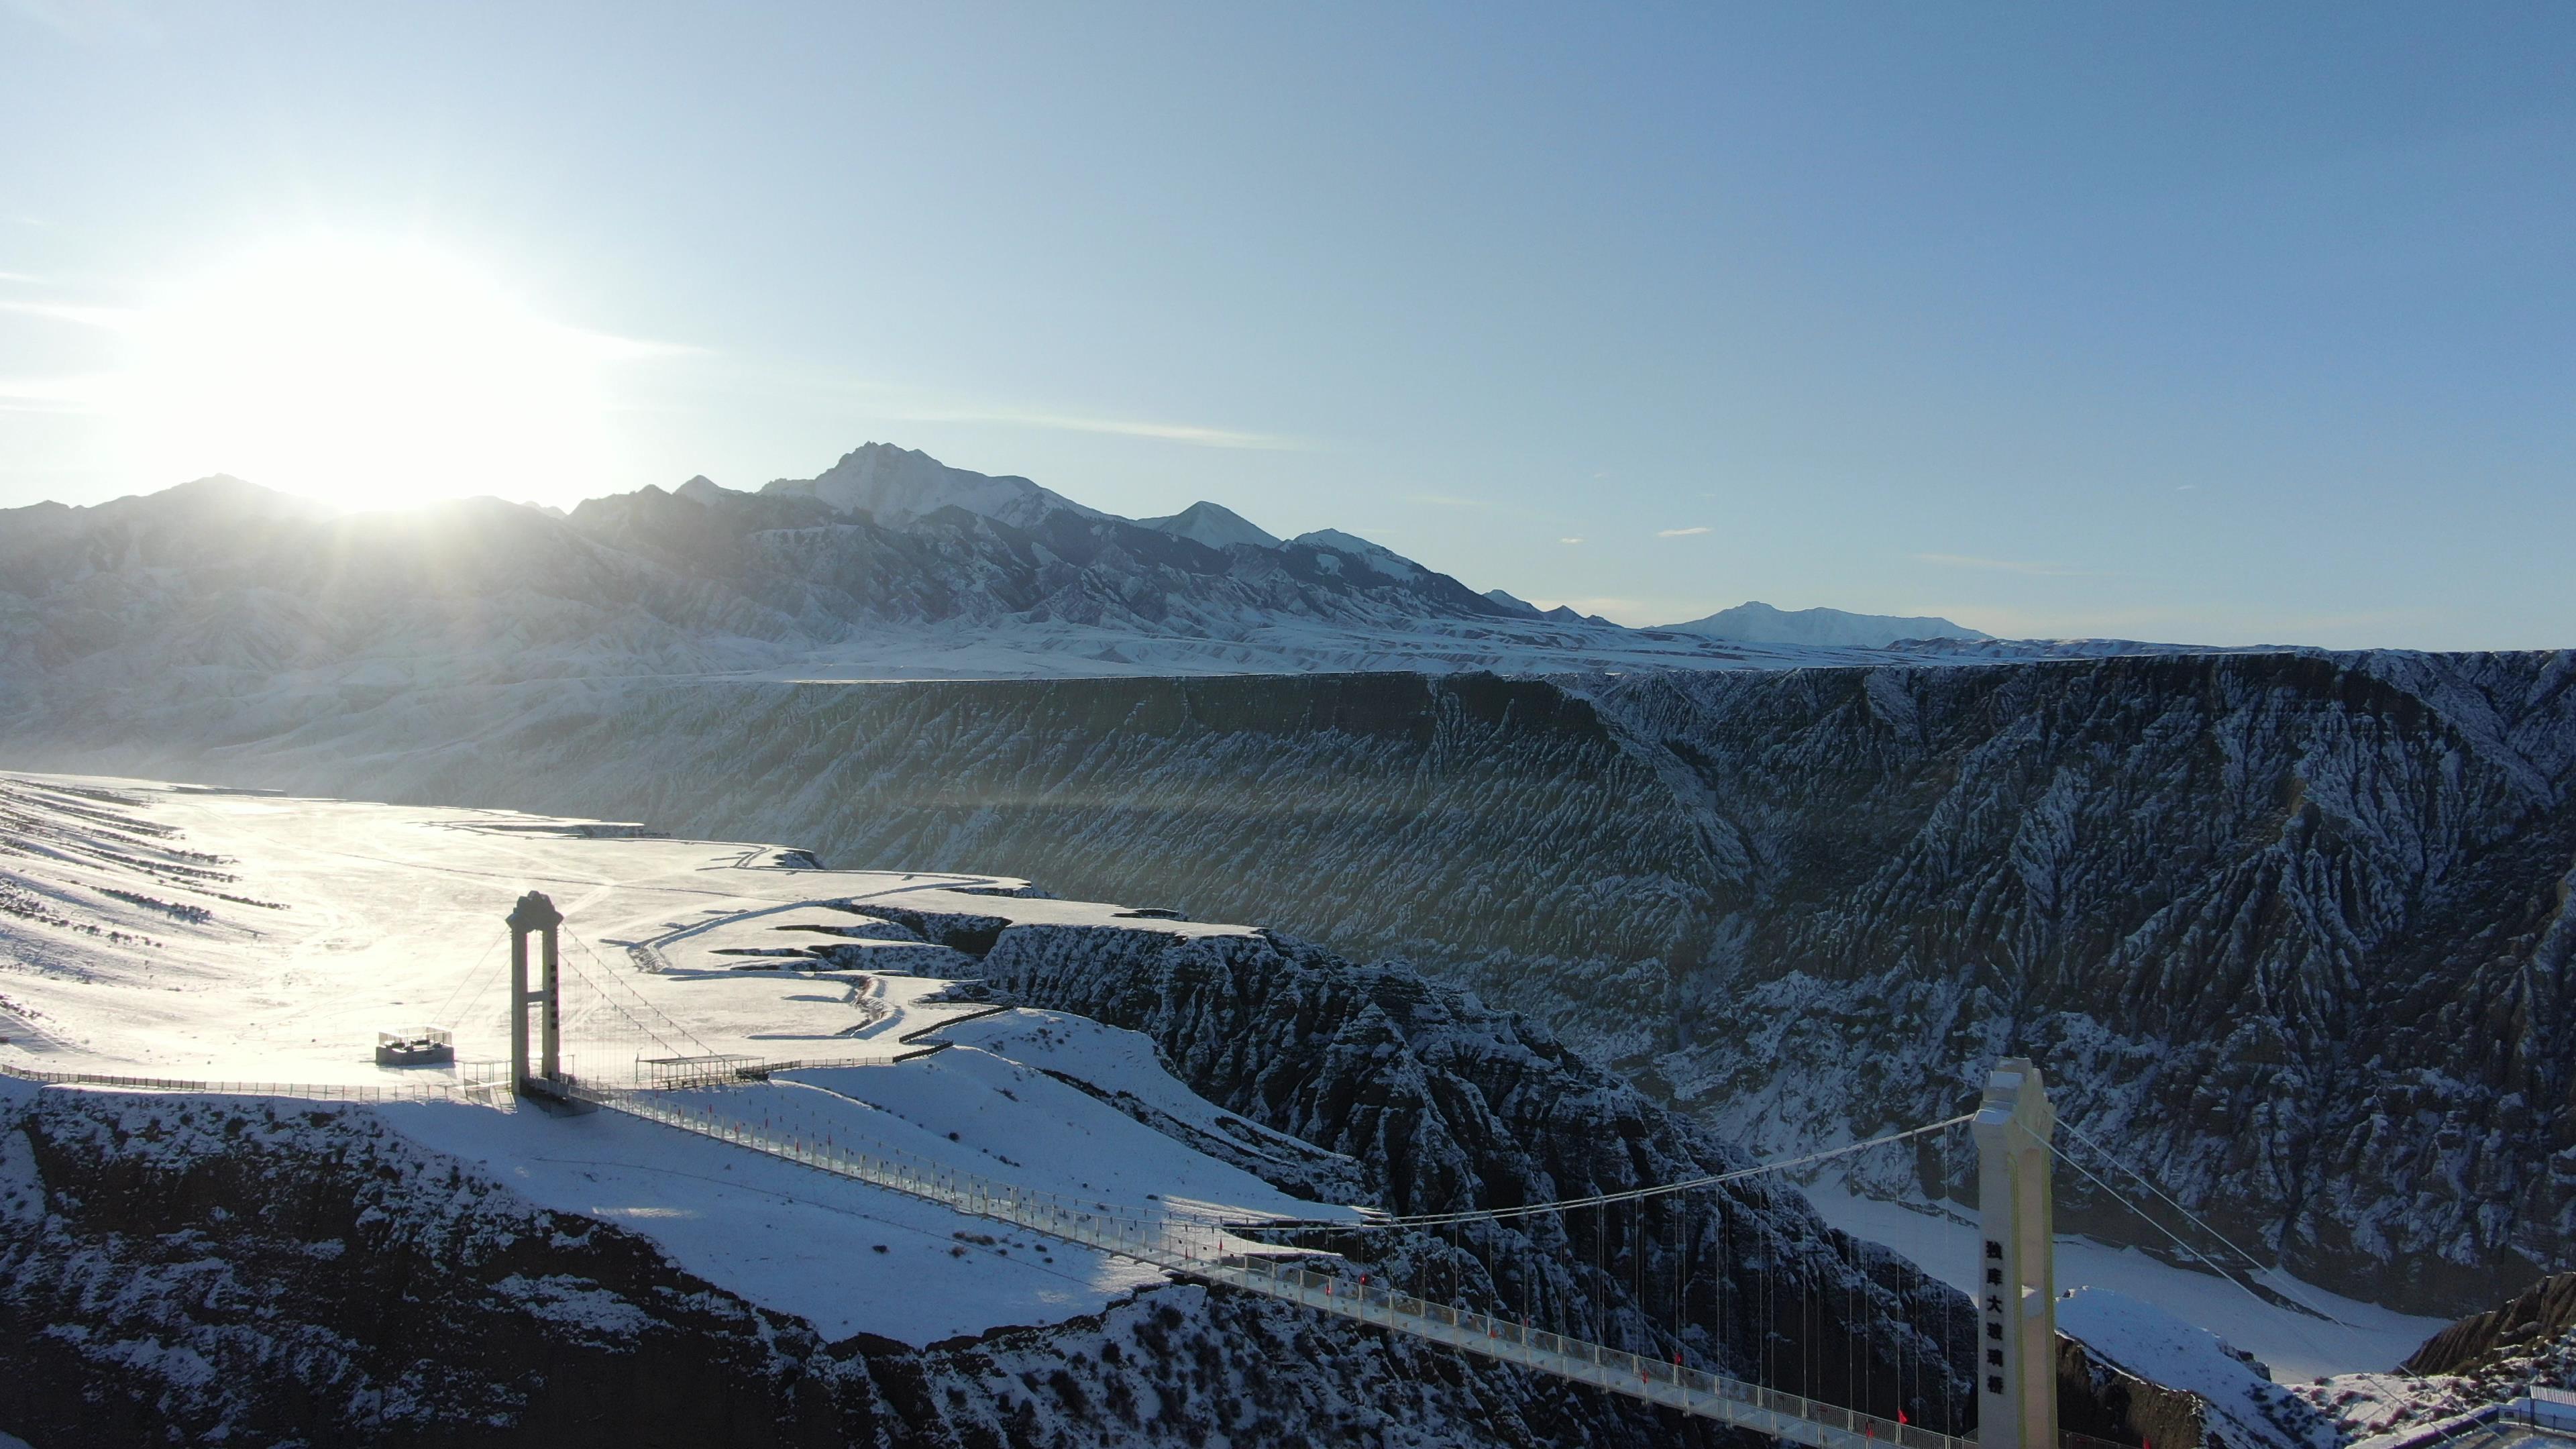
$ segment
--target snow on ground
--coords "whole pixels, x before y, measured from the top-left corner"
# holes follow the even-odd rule
[[[1112,1027],[1083,1017],[1045,1011],[1019,1010],[982,1017],[941,1031],[940,1039],[965,1047],[979,1047],[1043,1072],[1073,1078],[1109,1095],[1129,1100],[1187,1127],[1228,1140],[1247,1155],[1302,1172],[1312,1168],[1316,1149],[1294,1138],[1219,1109],[1199,1097],[1166,1070],[1152,1041],[1140,1033]]]
[[[2214,1426],[2234,1443],[2267,1443],[2279,1436],[2324,1447],[2335,1439],[2329,1424],[2282,1388],[2255,1372],[2221,1338],[2134,1297],[2106,1289],[2086,1287],[2064,1295],[2056,1306],[2057,1328],[2092,1348],[2097,1356],[2143,1380],[2201,1396],[2221,1423]]]
[[[0,782],[0,1060],[53,1069],[224,1081],[396,1086],[436,1079],[436,1072],[375,1067],[375,1032],[425,1024],[453,1028],[461,1061],[506,1059],[507,914],[522,891],[543,889],[565,915],[563,1051],[576,1074],[629,1080],[642,1059],[722,1054],[773,1060],[885,1060],[926,1029],[973,1008],[935,1001],[937,980],[919,971],[967,958],[917,942],[846,906],[897,905],[1016,921],[1107,924],[1188,934],[1237,933],[1242,928],[1134,918],[1113,905],[1011,897],[1025,883],[1000,877],[820,870],[802,853],[765,845],[660,839],[614,823],[563,821],[490,810],[420,808],[206,790],[142,782],[23,776]]]
[[[897,1151],[976,1174],[1140,1214],[1171,1210],[1191,1215],[1299,1217],[1322,1210],[1161,1134],[1059,1078],[982,1049],[961,1047],[889,1067],[841,1068],[793,1072],[768,1105],[779,1126],[802,1137],[878,1141]]]
[[[2060,1293],[2087,1288],[2109,1290],[2211,1332],[2260,1359],[2279,1382],[2292,1383],[2329,1375],[2391,1369],[2448,1321],[2408,1315],[2336,1295],[2275,1271],[2264,1276],[2263,1285],[2331,1316],[2331,1320],[2298,1313],[2256,1298],[2223,1277],[2174,1266],[2133,1248],[2113,1248],[2083,1238],[2059,1236],[2054,1278]],[[1929,1273],[1966,1291],[1973,1284],[1980,1238],[1972,1223],[1917,1206],[1855,1195],[1832,1179],[1803,1190],[1827,1222],[1857,1236],[1883,1243],[1910,1257]]]
[[[1120,1097],[1288,1162],[1322,1154],[1222,1112],[1168,1075],[1146,1038],[1073,1017],[942,999],[949,980],[920,971],[973,958],[922,937],[923,911],[992,931],[1016,921],[1201,935],[1243,930],[1020,894],[1026,883],[999,877],[830,871],[777,846],[660,839],[619,824],[214,791],[144,782],[0,776],[0,1063],[43,1069],[238,1083],[398,1086],[459,1080],[456,1070],[377,1068],[375,1032],[423,1024],[453,1027],[464,1060],[505,1058],[506,915],[521,891],[544,889],[566,916],[564,1051],[574,1073],[613,1083],[647,1077],[651,1058],[716,1056],[827,1063],[756,1084],[677,1091],[670,1097],[789,1136],[917,1159],[1135,1214],[1357,1215],[1295,1198],[1108,1105]],[[617,1223],[656,1241],[685,1269],[837,1337],[862,1330],[913,1343],[1088,1314],[1163,1272],[613,1111],[558,1118],[499,1098],[384,1103],[372,1109],[421,1145],[478,1163],[540,1205]],[[577,1320],[585,1300],[530,1279],[531,1301]]]
[[[1006,1325],[1040,1325],[1098,1311],[1113,1300],[1166,1277],[1158,1269],[957,1212],[923,1200],[608,1111],[571,1118],[426,1101],[374,1108],[402,1134],[431,1149],[481,1164],[517,1192],[544,1207],[606,1221],[654,1240],[677,1265],[758,1304],[804,1318],[832,1339],[865,1331],[918,1346]]]

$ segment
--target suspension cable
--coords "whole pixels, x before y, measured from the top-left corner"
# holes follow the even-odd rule
[[[2112,1199],[2123,1204],[2182,1248],[2263,1306],[2277,1312],[2283,1309],[2246,1281],[2188,1243],[2053,1142],[2050,1152],[2074,1168]],[[2156,1197],[2221,1244],[2259,1270],[2259,1261],[2167,1194],[2156,1183],[2063,1121],[2057,1124],[2075,1139],[2136,1179]],[[2291,1301],[2300,1311],[2341,1328],[2355,1330],[2355,1326],[2277,1287],[2274,1292]],[[2400,1363],[2394,1371],[2424,1393],[2440,1393],[2425,1377]],[[2291,1327],[2314,1353],[2322,1348],[2291,1316]],[[2421,1405],[2422,1400],[2411,1394],[2401,1395]]]
[[[1520,1206],[1445,1213],[1377,1216],[1355,1221],[1269,1221],[1250,1219],[1220,1219],[1220,1226],[1273,1232],[1306,1233],[1400,1230],[1441,1225],[1458,1221],[1491,1221],[1562,1212],[1688,1192],[1703,1191],[1762,1176],[1806,1167],[1853,1153],[1944,1130],[1971,1120],[1973,1113],[1892,1134],[1792,1158],[1666,1184]]]

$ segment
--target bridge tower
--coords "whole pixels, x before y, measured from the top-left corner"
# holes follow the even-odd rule
[[[515,1095],[556,1095],[545,1084],[560,1081],[560,999],[558,930],[564,918],[546,895],[532,890],[521,897],[505,920],[511,931],[511,970],[510,1023],[512,1055],[512,1089]],[[531,1078],[528,1007],[542,1005],[539,1039],[539,1077]],[[531,932],[540,936],[540,989],[528,990],[528,943]]]
[[[1978,1145],[1982,1250],[1979,1268],[1979,1449],[2056,1449],[2059,1443],[2054,1312],[2052,1167],[2054,1116],[2040,1070],[2028,1059],[2010,1058],[1992,1068],[1972,1130]]]

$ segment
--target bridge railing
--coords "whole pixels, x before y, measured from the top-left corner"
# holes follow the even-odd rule
[[[507,1063],[460,1063],[456,1075],[419,1083],[385,1086],[366,1084],[223,1081],[59,1071],[0,1062],[0,1074],[39,1084],[211,1095],[262,1096],[311,1100],[381,1103],[450,1100],[486,1093],[508,1086]]]
[[[1974,1441],[1535,1327],[1308,1268],[1292,1257],[1246,1253],[1218,1222],[1169,1213],[1149,1214],[997,1180],[881,1146],[865,1150],[766,1129],[703,1105],[681,1104],[660,1093],[574,1081],[563,1082],[564,1095],[713,1139],[1184,1274],[1277,1298],[1775,1436],[1832,1449],[1974,1449]],[[449,1100],[506,1085],[506,1067],[490,1081],[449,1081],[412,1087],[216,1082],[50,1071],[0,1064],[0,1073],[42,1083],[120,1089],[371,1102]],[[747,1079],[728,1068],[709,1071],[700,1086],[735,1084]]]
[[[1197,1267],[1199,1275],[1366,1321],[1382,1323],[1499,1360],[1524,1364],[1688,1411],[1777,1432],[1779,1425],[1755,1416],[1765,1415],[1839,1432],[1860,1443],[1884,1443],[1904,1449],[1957,1449],[1975,1442],[1700,1369],[1542,1330],[1530,1325],[1311,1270],[1289,1261],[1229,1254],[1214,1264]],[[1721,1412],[1731,1407],[1755,1414]]]

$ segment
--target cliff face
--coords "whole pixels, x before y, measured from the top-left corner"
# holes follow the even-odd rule
[[[2405,1363],[2407,1370],[2426,1375],[2464,1375],[2484,1383],[2540,1382],[2566,1388],[2576,1367],[2576,1272],[2551,1276],[2512,1299],[2486,1311],[2464,1317],[2427,1340]]]
[[[1753,1165],[1706,1130],[1575,1055],[1542,1028],[1399,968],[1355,966],[1307,943],[1278,937],[1180,939],[1158,933],[1020,928],[1005,931],[984,963],[983,985],[1010,1000],[1078,1013],[1147,1034],[1183,1081],[1230,1110],[1358,1161],[1379,1203],[1400,1214],[1507,1208],[1693,1179]],[[1769,1177],[1676,1198],[1403,1235],[1343,1234],[1325,1241],[1434,1299],[1503,1307],[1637,1353],[1687,1361],[1790,1390],[1937,1427],[1962,1424],[1975,1411],[1963,1361],[1976,1339],[1968,1302],[1889,1251],[1828,1229],[1782,1177]]]
[[[2101,661],[2000,671],[1806,672],[1761,691],[1669,678],[1622,683],[1602,703],[1711,824],[1712,948],[1692,965],[1681,1020],[1708,1022],[1714,1004],[1755,1022],[1760,1051],[1669,1049],[1653,1061],[1678,1094],[1780,1134],[1801,1124],[1915,1120],[1958,1098],[1957,1064],[2009,1047],[2052,1064],[2077,1131],[2168,1185],[2230,1237],[2349,1292],[2418,1307],[2491,1301],[2568,1260],[2576,1238],[2576,1040],[2568,1032],[2576,735],[2576,659],[2562,655]],[[2117,1232],[2112,1210],[2076,1197],[2076,1221]],[[1803,1067],[1783,1080],[1745,1067],[1767,1056]]]
[[[1972,1098],[1977,1069],[2009,1051],[2052,1066],[2072,1129],[2158,1177],[2235,1241],[2331,1287],[2419,1311],[2465,1311],[2576,1262],[2576,1035],[2568,1031],[2576,659],[2566,655],[2236,655],[1591,679],[1577,687],[1476,676],[1377,675],[818,687],[581,682],[235,699],[188,712],[21,729],[10,748],[21,763],[191,773],[237,783],[627,816],[670,829],[810,842],[835,864],[1012,871],[1069,892],[1274,924],[1355,954],[1398,956],[1547,1022],[1571,1043],[1762,1151],[1950,1115]],[[2072,1186],[2060,1201],[2082,1227],[2118,1239],[2154,1235]]]

